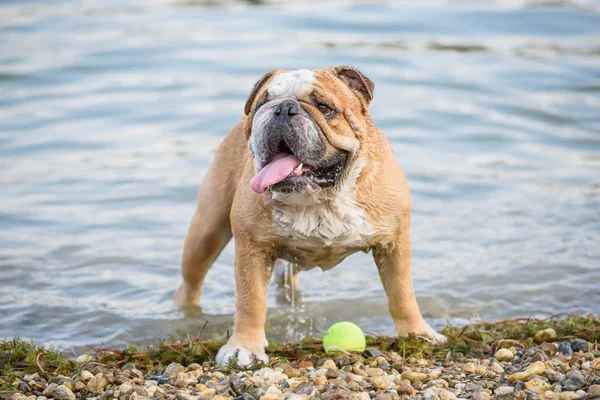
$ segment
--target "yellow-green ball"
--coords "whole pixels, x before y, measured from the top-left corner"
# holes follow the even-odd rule
[[[361,352],[365,350],[366,342],[364,334],[360,327],[351,322],[339,322],[331,326],[323,338],[323,345],[326,352],[356,351]]]

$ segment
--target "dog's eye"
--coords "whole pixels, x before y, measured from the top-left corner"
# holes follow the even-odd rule
[[[322,114],[326,116],[330,116],[332,114],[333,110],[327,105],[322,103],[318,103],[317,106],[319,110]]]

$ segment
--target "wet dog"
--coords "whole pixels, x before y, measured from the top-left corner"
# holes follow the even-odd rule
[[[197,207],[185,241],[182,266],[183,282],[173,298],[178,305],[198,302],[207,270],[231,238],[235,238],[236,313],[234,333],[217,354],[217,363],[226,364],[231,357],[237,357],[240,366],[249,365],[254,357],[267,362],[265,329],[267,289],[275,260],[285,259],[307,269],[318,266],[324,269],[331,268],[356,251],[372,252],[387,296],[396,335],[404,336],[411,332],[426,335],[438,341],[446,340],[424,321],[417,304],[411,280],[410,195],[404,174],[394,157],[391,145],[369,116],[368,106],[373,98],[374,83],[353,67],[340,66],[323,70],[271,71],[257,82],[245,105],[245,114],[223,140],[200,188]]]

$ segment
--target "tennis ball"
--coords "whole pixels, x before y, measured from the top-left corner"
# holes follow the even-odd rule
[[[365,350],[366,342],[364,334],[360,327],[351,322],[339,322],[331,326],[326,333],[323,339],[323,345],[326,352],[356,351],[361,352]]]

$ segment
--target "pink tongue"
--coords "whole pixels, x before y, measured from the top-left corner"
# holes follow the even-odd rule
[[[267,187],[283,180],[288,176],[302,163],[293,155],[285,153],[278,153],[269,164],[265,165],[257,175],[250,181],[251,188],[258,193],[263,193]]]

